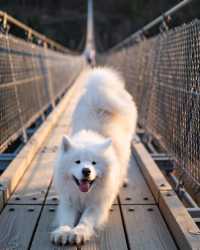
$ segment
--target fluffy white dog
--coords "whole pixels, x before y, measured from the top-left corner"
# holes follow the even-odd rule
[[[71,132],[70,136],[64,136],[62,142],[55,165],[54,178],[55,187],[59,195],[60,201],[57,212],[57,218],[58,226],[56,230],[51,233],[51,239],[53,243],[62,245],[67,244],[80,244],[91,238],[95,234],[96,230],[102,227],[107,220],[110,208],[123,182],[126,178],[130,153],[130,143],[135,130],[137,118],[137,110],[131,96],[125,89],[122,77],[116,71],[106,68],[94,68],[85,73],[82,81],[85,82],[80,98],[76,106],[72,117]]]

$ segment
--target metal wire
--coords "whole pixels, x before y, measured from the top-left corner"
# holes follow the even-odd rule
[[[6,148],[10,142],[26,131],[26,129],[50,104],[54,105],[56,99],[69,87],[73,80],[80,72],[84,64],[84,59],[80,56],[69,54],[64,54],[42,47],[27,42],[11,35],[0,33],[0,152]]]
[[[200,21],[196,20],[191,23],[177,28],[161,34],[149,40],[143,40],[136,44],[123,47],[121,50],[107,54],[99,55],[96,60],[101,64],[111,65],[122,72],[126,80],[128,89],[132,94],[137,104],[139,111],[139,124],[155,137],[165,149],[168,153],[174,156],[176,167],[183,170],[191,179],[193,183],[200,185],[200,89]]]
[[[8,31],[11,25],[12,27],[17,27],[19,29],[27,35],[28,40],[32,40],[33,37],[37,42],[41,43],[45,43],[48,47],[53,48],[57,51],[64,52],[62,53],[66,53],[70,52],[69,50],[57,42],[51,39],[47,38],[47,37],[26,25],[13,17],[7,14],[6,12],[0,11],[0,20],[1,26],[0,28],[1,32],[5,33],[8,32]]]

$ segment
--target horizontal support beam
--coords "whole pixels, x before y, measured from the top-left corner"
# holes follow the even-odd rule
[[[190,207],[198,208],[198,205],[197,204],[185,189],[186,188],[182,187],[179,190],[179,182],[177,178],[173,173],[169,173],[169,176],[173,182],[177,189],[177,191],[182,199],[183,199],[188,203]]]
[[[0,153],[0,161],[10,161],[14,159],[16,157],[17,153]]]
[[[192,218],[200,218],[200,207],[197,207],[193,208],[187,208],[188,211]]]

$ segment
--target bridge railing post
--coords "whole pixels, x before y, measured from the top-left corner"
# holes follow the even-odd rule
[[[9,39],[8,32],[6,32],[6,38],[7,48],[9,52],[8,51],[8,56],[10,68],[10,70],[12,82],[14,82],[14,91],[16,100],[16,104],[17,108],[19,122],[21,126],[22,131],[23,141],[25,144],[28,140],[28,139],[24,122],[22,108],[20,103],[19,96],[18,86],[16,84],[16,78],[14,72],[14,66],[13,62],[12,53],[10,51],[10,44]],[[3,27],[6,31],[7,29],[6,27],[7,23],[6,21],[3,21]],[[6,16],[5,14],[5,18],[6,20]]]
[[[31,31],[30,29],[27,33],[27,41],[32,44],[31,47],[31,55],[30,62],[32,70],[32,74],[33,74],[32,80],[34,83],[34,85],[36,96],[38,108],[39,112],[38,110],[39,115],[41,115],[43,121],[45,118],[43,111],[43,103],[40,84],[39,84],[40,79],[40,75],[38,75],[37,63],[38,57],[35,56],[35,52],[36,50],[35,46],[32,42],[33,36]]]
[[[46,42],[45,41],[43,45],[44,49],[45,60],[43,60],[43,64],[45,68],[46,66],[46,76],[45,76],[47,83],[49,93],[50,97],[50,101],[53,109],[55,106],[55,101],[54,92],[52,80],[51,71],[51,66],[48,59],[47,51],[48,47]]]

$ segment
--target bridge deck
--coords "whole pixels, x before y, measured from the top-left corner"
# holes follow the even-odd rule
[[[49,233],[52,229],[52,223],[58,201],[58,198],[51,184],[52,176],[52,162],[55,158],[56,150],[60,141],[62,134],[67,132],[68,128],[68,120],[69,109],[67,109],[48,138],[19,183],[15,191],[8,201],[0,217],[0,249],[38,249],[76,249],[76,247],[56,247],[51,244],[49,240]],[[126,187],[122,188],[110,212],[110,217],[109,222],[104,231],[100,233],[99,237],[84,245],[81,249],[147,249],[157,250],[167,249],[172,250],[177,248],[160,212],[158,207],[147,185],[133,156],[129,175],[130,179],[130,184]]]
[[[141,142],[133,147],[140,149],[144,161],[148,162],[145,169],[139,159],[136,150],[132,157],[131,162],[131,167],[129,173],[129,185],[122,188],[110,212],[109,222],[105,229],[100,233],[98,237],[82,246],[81,249],[111,249],[115,250],[126,249],[170,250],[177,249],[176,245],[162,216],[159,207],[167,214],[169,220],[173,220],[172,228],[176,230],[176,224],[182,223],[178,230],[178,238],[180,245],[183,244],[183,249],[189,249],[187,246],[188,228],[194,231],[196,230],[193,225],[188,223],[187,215],[180,202],[175,199],[173,193],[168,197],[166,191],[171,192],[171,188],[163,178],[155,165],[144,150]],[[49,234],[53,228],[52,224],[58,202],[58,198],[52,185],[52,181],[53,163],[59,143],[63,134],[68,132],[69,128],[70,117],[77,100],[79,91],[82,86],[81,81],[77,81],[68,92],[61,104],[64,103],[64,111],[54,127],[34,158],[22,177],[25,163],[21,164],[21,160],[27,159],[19,155],[11,168],[0,179],[0,183],[4,183],[4,179],[11,179],[8,189],[12,192],[0,216],[0,250],[11,249],[35,249],[39,250],[52,249],[76,249],[76,246],[56,247],[50,243]],[[40,139],[44,129],[36,133],[36,138],[25,147],[25,154],[31,155],[31,147]],[[171,202],[175,209],[171,214],[165,204]],[[152,194],[145,180],[147,179],[151,186]],[[19,182],[13,193],[14,185],[14,183]],[[176,216],[180,210],[181,216]],[[141,169],[145,175],[145,179],[142,174]],[[46,124],[44,127],[49,125],[50,121]],[[57,109],[54,113],[59,114]],[[23,172],[20,166],[23,165]],[[155,182],[151,179],[155,177]],[[151,166],[151,170],[147,169]]]

